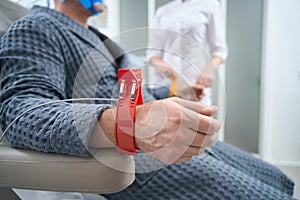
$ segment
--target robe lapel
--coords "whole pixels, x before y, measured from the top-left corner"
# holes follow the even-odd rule
[[[115,65],[114,60],[114,58],[109,51],[99,36],[98,36],[93,32],[92,31],[85,28],[81,25],[69,17],[65,15],[64,14],[48,8],[39,6],[34,6],[32,10],[33,13],[37,13],[41,12],[45,13],[49,13],[56,19],[60,22],[62,26],[70,31],[79,38],[85,43],[91,45],[92,48],[96,51],[103,55],[108,61],[114,65]]]

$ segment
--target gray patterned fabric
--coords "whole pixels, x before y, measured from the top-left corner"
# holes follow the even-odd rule
[[[104,43],[105,36],[93,29],[87,30],[66,16],[53,10],[40,7],[34,7],[31,13],[15,23],[2,38],[0,43],[1,91],[0,111],[2,128],[4,128],[21,113],[33,106],[53,100],[81,97],[114,97],[117,87],[117,69],[121,67],[128,67],[126,56],[122,55],[122,50],[115,44],[107,39]],[[228,144],[217,142],[213,149],[207,150],[205,154],[185,163],[167,166],[161,169],[146,173],[138,173],[133,184],[122,192],[106,195],[110,199],[292,199],[294,183],[277,169]],[[13,147],[31,149],[46,152],[51,152],[83,156],[90,156],[87,146],[90,134],[103,110],[111,105],[108,100],[105,105],[101,100],[96,102],[58,103],[37,108],[27,113],[18,120],[9,131],[7,137]],[[159,163],[141,153],[135,158],[137,170],[144,171]],[[161,98],[168,95],[168,91],[154,91],[154,97]],[[145,90],[144,97],[147,102],[156,99]]]
[[[283,174],[277,169],[270,165],[255,158],[247,153],[228,144],[220,142],[217,142],[215,146],[210,151],[206,151],[204,155],[197,157],[183,164],[170,165],[159,170],[147,173],[137,174],[135,182],[125,190],[119,193],[103,195],[109,199],[168,199],[207,200],[230,199],[234,200],[239,199],[268,200],[274,199],[278,200],[287,199],[292,199],[293,187],[293,183]],[[144,169],[152,165],[157,165],[156,161],[149,159],[145,154],[140,154],[136,159],[136,165],[139,170]]]

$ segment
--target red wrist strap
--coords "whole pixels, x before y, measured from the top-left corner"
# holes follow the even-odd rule
[[[140,150],[135,146],[135,140],[134,127],[136,107],[138,105],[143,104],[142,87],[142,73],[140,69],[118,69],[118,77],[120,84],[119,98],[118,103],[116,115],[116,142],[119,152],[132,155],[136,155],[136,150]]]

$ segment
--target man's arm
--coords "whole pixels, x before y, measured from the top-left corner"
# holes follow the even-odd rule
[[[170,98],[168,99],[150,102],[137,107],[135,123],[135,138],[136,146],[142,150],[145,153],[167,164],[184,162],[191,159],[193,156],[201,154],[205,148],[213,144],[216,138],[216,132],[220,127],[220,123],[211,117],[218,110],[214,107],[209,107],[197,102],[193,102],[176,98]],[[97,148],[105,146],[108,147],[115,147],[115,108],[104,110],[99,122],[101,127],[94,132],[91,138],[90,145],[93,147]]]
[[[47,23],[47,19],[39,19],[36,21],[28,17],[14,24],[2,38],[0,45],[1,81],[1,105],[0,109],[1,121],[1,125],[4,129],[19,115],[34,106],[55,100],[63,99],[67,98],[65,91],[66,73],[62,53],[60,48],[62,41],[57,38],[54,31],[56,28]],[[87,148],[90,135],[100,115],[107,105],[103,105],[60,103],[56,103],[31,110],[22,116],[8,131],[7,138],[13,147],[23,148],[46,152],[51,152],[85,156],[90,156]]]

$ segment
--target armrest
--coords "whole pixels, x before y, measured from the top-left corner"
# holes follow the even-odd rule
[[[105,149],[95,152],[95,158],[85,158],[73,156],[44,153],[27,150],[16,149],[6,146],[0,145],[0,188],[9,188],[32,189],[53,191],[76,192],[98,193],[101,194],[117,192],[122,190],[129,186],[134,180],[135,176],[134,171],[134,162],[132,156],[120,155],[116,149]]]

